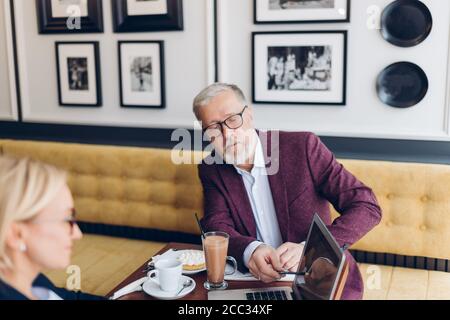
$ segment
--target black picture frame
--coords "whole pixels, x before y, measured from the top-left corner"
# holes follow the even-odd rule
[[[252,32],[252,102],[255,104],[290,105],[302,105],[325,106],[345,106],[347,102],[347,61],[348,39],[348,31],[344,30],[320,30],[318,31],[279,31],[257,32]],[[342,91],[341,95],[342,97],[341,101],[335,102],[327,102],[295,101],[262,100],[257,99],[256,72],[260,68],[255,64],[256,49],[255,45],[256,37],[262,35],[292,35],[295,34],[330,34],[328,35],[338,34],[343,36],[342,69]]]
[[[81,25],[81,29],[69,29],[67,25],[67,18],[62,17],[52,18],[52,7],[51,0],[35,0],[38,17],[38,30],[39,34],[68,34],[91,33],[104,33],[103,13],[102,0],[88,0],[88,16],[80,18]]]
[[[183,8],[183,4],[182,0],[166,0],[167,4],[168,14],[162,14],[149,15],[129,16],[128,13],[128,9],[127,0],[111,0],[113,15],[113,29],[115,33],[140,32],[176,31],[180,31],[184,30]]]
[[[164,41],[154,40],[139,40],[133,41],[132,39],[128,41],[118,41],[118,59],[120,95],[120,106],[123,108],[151,109],[166,109],[165,81],[165,74]],[[160,93],[161,100],[160,104],[128,104],[125,102],[124,85],[124,75],[122,69],[122,60],[123,56],[122,47],[128,44],[155,44],[159,46],[159,67],[160,73],[159,77]]]
[[[257,1],[260,1],[258,0],[254,0],[254,24],[304,24],[313,23],[311,24],[318,23],[348,23],[350,22],[351,12],[351,0],[346,0],[346,5],[347,7],[346,11],[346,15],[344,19],[329,19],[307,20],[276,20],[262,21],[258,19]]]
[[[61,107],[101,107],[103,102],[102,99],[101,71],[100,58],[100,46],[98,41],[57,41],[55,43],[56,63],[57,67],[58,95],[58,102]],[[96,103],[72,103],[64,101],[62,86],[62,79],[61,72],[65,72],[65,70],[61,70],[60,65],[60,54],[59,47],[66,45],[93,45],[94,55],[95,74],[96,80],[95,86],[96,92]],[[74,56],[78,56],[75,53]]]

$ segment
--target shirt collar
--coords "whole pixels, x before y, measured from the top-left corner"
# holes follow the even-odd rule
[[[258,136],[257,138],[257,142],[255,151],[254,162],[254,166],[259,168],[263,168],[266,166],[265,163],[264,152],[262,146],[262,144]]]
[[[256,138],[256,143],[254,159],[254,168],[252,169],[259,168],[266,168],[264,154],[261,141],[258,135]],[[244,173],[248,173],[248,172],[239,168],[235,165],[234,166],[235,168],[239,174],[243,175]]]

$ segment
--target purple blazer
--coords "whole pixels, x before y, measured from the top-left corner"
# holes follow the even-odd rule
[[[279,139],[274,139],[274,132],[259,132],[265,155],[267,167],[279,167],[278,173],[268,176],[283,242],[301,243],[306,240],[314,214],[318,213],[340,245],[353,245],[380,222],[382,213],[375,196],[371,189],[358,180],[339,163],[329,149],[313,133],[303,133],[279,132]],[[212,163],[205,160],[199,167],[199,175],[204,189],[204,217],[201,224],[207,231],[222,231],[230,234],[229,254],[238,260],[240,270],[246,270],[243,261],[244,250],[251,242],[256,240],[257,232],[252,210],[242,178],[231,164],[205,164]],[[349,276],[343,292],[342,299],[361,299],[365,288],[356,261],[348,253],[349,263]],[[340,216],[332,222],[329,203],[333,205]],[[269,141],[265,146],[264,140]]]

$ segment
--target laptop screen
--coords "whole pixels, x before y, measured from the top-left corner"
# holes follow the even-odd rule
[[[330,233],[326,230],[327,235],[320,229],[318,219],[314,219],[309,236],[299,267],[298,272],[305,273],[305,275],[297,275],[294,281],[293,290],[297,300],[327,300],[331,299],[334,292],[335,283],[339,274],[342,254]],[[323,224],[324,230],[326,228]]]

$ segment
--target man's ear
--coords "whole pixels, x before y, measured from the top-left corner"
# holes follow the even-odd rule
[[[248,112],[249,110],[248,115],[249,119],[253,124],[254,118],[254,110],[253,106],[249,105],[248,108]]]
[[[25,242],[24,241],[24,228],[23,224],[16,222],[12,222],[6,232],[6,236],[5,241],[6,245],[11,249],[15,250],[19,250],[20,245]]]

